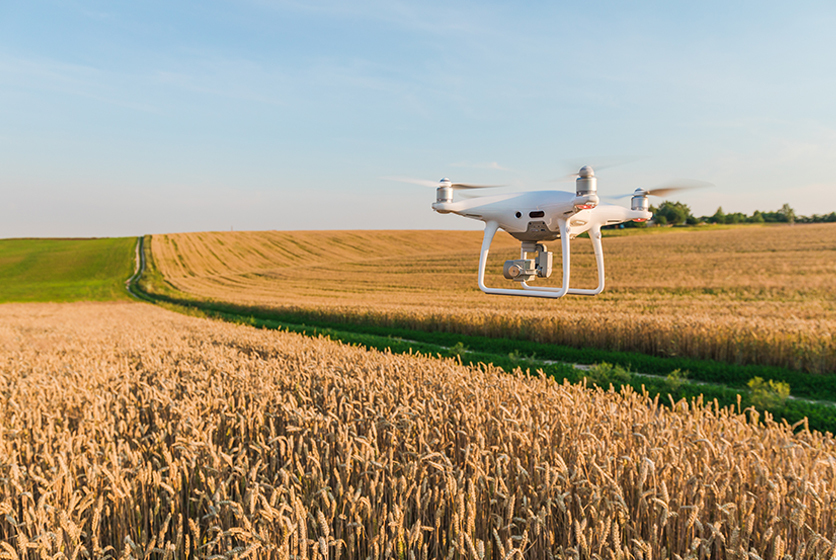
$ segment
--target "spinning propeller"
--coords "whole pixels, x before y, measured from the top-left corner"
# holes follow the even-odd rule
[[[680,180],[672,182],[666,183],[655,188],[647,190],[638,187],[633,193],[622,194],[609,197],[614,199],[625,198],[629,196],[636,196],[638,195],[663,197],[674,192],[702,188],[713,186],[712,184],[704,181],[686,180]]]
[[[566,182],[587,176],[590,172],[594,176],[593,168],[598,171],[629,164],[644,158],[638,156],[629,156],[625,157],[599,157],[589,158],[594,160],[595,164],[591,166],[578,159],[568,160],[565,163],[569,164],[569,168],[581,168],[576,172],[569,173],[559,178],[550,180],[549,182]]]
[[[460,183],[453,183],[447,178],[443,178],[437,182],[429,180],[398,176],[392,176],[383,178],[387,179],[437,188],[437,203],[448,202],[452,202],[453,198],[453,192],[457,190],[481,189],[488,188],[495,188],[505,186],[503,185],[479,185]]]
[[[506,185],[479,185],[460,183],[453,183],[447,178],[443,178],[438,181],[399,176],[389,176],[383,178],[385,179],[431,187],[438,188],[450,188],[454,190],[491,188],[495,188],[504,186]]]

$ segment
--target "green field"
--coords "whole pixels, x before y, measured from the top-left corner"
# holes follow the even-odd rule
[[[0,239],[0,303],[11,302],[48,302],[129,300],[123,283],[133,274],[136,237],[122,238],[80,239]]]

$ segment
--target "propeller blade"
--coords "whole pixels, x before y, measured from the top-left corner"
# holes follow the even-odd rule
[[[414,184],[430,187],[436,188],[439,186],[439,182],[437,181],[428,180],[402,176],[384,176],[383,179]]]
[[[435,181],[402,176],[384,176],[382,179],[408,183],[435,188],[442,186],[441,181]],[[449,185],[455,190],[466,189],[497,188],[505,186],[507,185],[479,185],[459,183],[453,183]]]
[[[546,180],[549,182],[567,182],[572,181],[578,178],[580,176],[579,175],[576,171],[575,173],[571,173],[561,177],[554,179]]]
[[[586,165],[592,167],[596,172],[615,167],[626,165],[647,158],[644,156],[628,156],[614,157],[610,156],[604,157],[597,156],[588,158],[576,158],[565,160],[565,164],[569,168],[579,169]],[[563,182],[577,179],[579,175],[577,171],[558,178],[550,180],[550,182]]]
[[[712,183],[694,180],[678,180],[663,184],[651,189],[645,190],[646,194],[651,196],[664,197],[671,193],[679,191],[710,187],[714,186]],[[608,196],[604,198],[617,199],[634,196],[635,192],[630,193]]]
[[[497,188],[506,186],[508,185],[477,185],[458,183],[454,183],[450,186],[455,189],[474,189],[493,188]]]
[[[668,183],[647,191],[648,195],[662,197],[674,192],[714,186],[710,183],[702,181],[692,181],[694,180],[684,181],[679,181]]]
[[[627,155],[623,156],[600,156],[585,158],[579,158],[572,160],[567,160],[567,163],[574,164],[573,166],[579,169],[585,165],[589,165],[596,170],[603,170],[630,164],[647,158],[647,156],[633,155]]]

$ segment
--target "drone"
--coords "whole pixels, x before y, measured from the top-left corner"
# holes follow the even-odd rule
[[[638,188],[632,194],[630,209],[617,205],[600,203],[597,191],[597,178],[591,166],[583,166],[575,176],[576,192],[554,191],[531,191],[453,200],[454,191],[470,189],[492,188],[497,186],[454,183],[445,177],[438,182],[399,177],[391,179],[436,187],[436,201],[432,205],[433,210],[441,214],[451,213],[485,222],[484,236],[481,248],[477,280],[479,288],[487,294],[530,297],[560,298],[568,294],[588,296],[598,295],[604,290],[605,282],[601,227],[631,221],[644,222],[653,217],[649,207],[648,196],[663,196],[673,191],[692,188],[694,186],[669,186],[647,190]],[[490,247],[495,235],[500,228],[521,242],[520,258],[506,261],[503,268],[504,278],[519,283],[520,288],[504,288],[488,287],[485,283],[485,271]],[[570,288],[570,240],[585,232],[589,233],[597,265],[598,285],[593,289]],[[548,251],[545,242],[557,240],[561,242],[563,275],[561,288],[532,286],[528,283],[537,278],[551,277],[553,265],[553,253]]]

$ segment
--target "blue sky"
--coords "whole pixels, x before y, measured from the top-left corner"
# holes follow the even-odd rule
[[[680,178],[706,180],[717,186],[677,196],[698,215],[724,211],[775,210],[788,201],[801,215],[836,211],[836,7],[832,2],[407,2],[357,1],[52,2],[0,0],[0,236],[103,236],[202,230],[280,229],[479,228],[480,223],[432,213],[433,190],[381,179],[393,175],[472,182],[506,183],[520,189],[572,189],[571,183],[548,183],[583,163],[632,162],[599,171],[599,192],[618,194]]]

